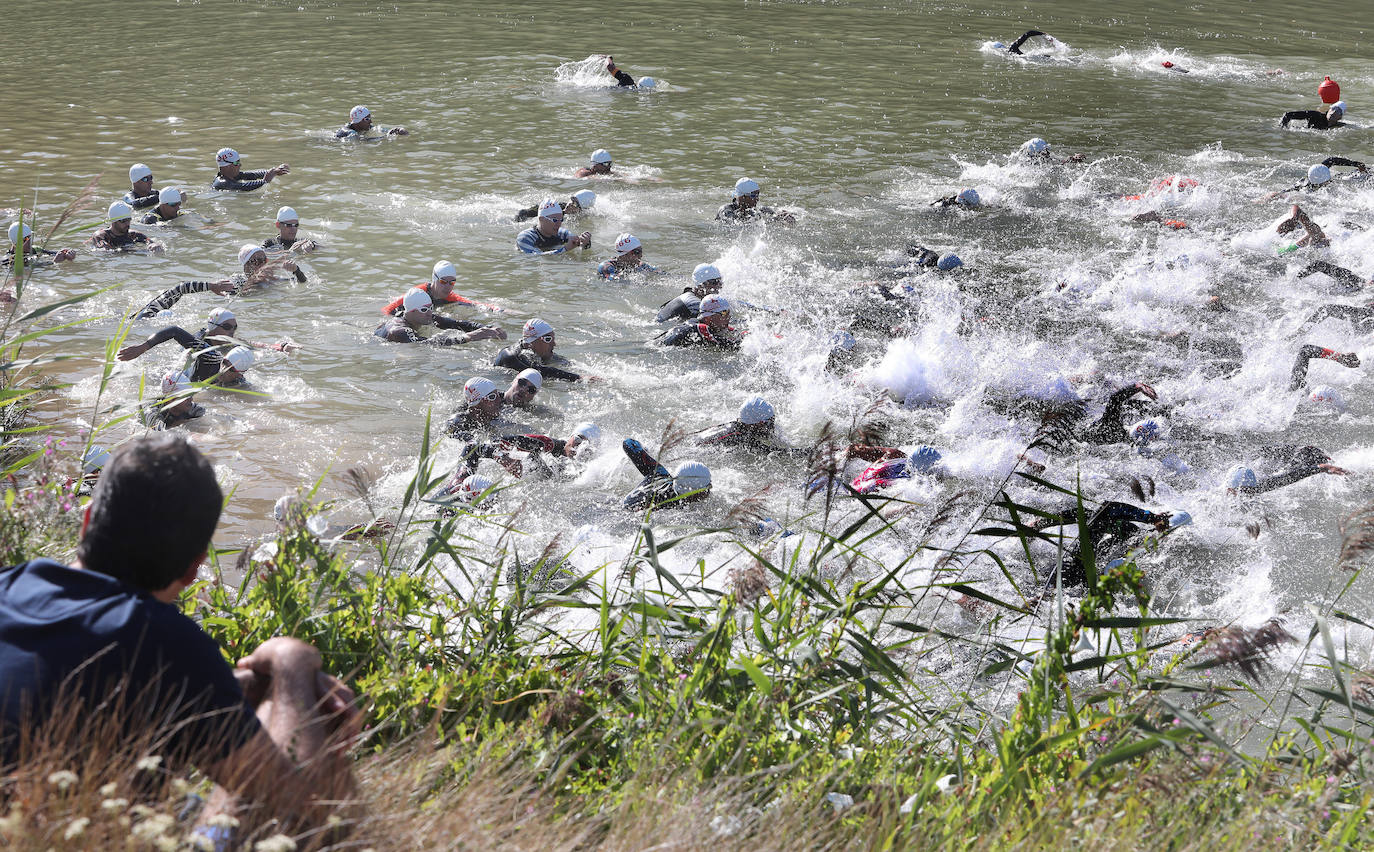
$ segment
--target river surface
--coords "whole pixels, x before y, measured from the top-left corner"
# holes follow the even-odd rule
[[[36,412],[73,439],[95,413],[99,365],[121,315],[177,282],[232,274],[239,245],[271,237],[276,208],[290,204],[322,249],[303,262],[309,278],[234,300],[242,338],[298,341],[300,353],[263,356],[249,374],[258,397],[202,392],[208,415],[190,429],[234,493],[216,543],[231,548],[270,531],[272,502],[323,477],[321,496],[348,501],[344,470],[372,470],[384,503],[403,492],[427,414],[446,419],[471,375],[511,378],[490,364],[497,342],[446,348],[384,344],[371,337],[381,308],[447,258],[459,267],[461,294],[505,307],[492,318],[515,337],[524,319],[541,315],[557,328],[560,351],[602,383],[547,383],[538,404],[505,425],[561,436],[580,420],[596,420],[609,438],[576,482],[510,488],[533,551],[560,532],[586,565],[622,551],[638,524],[614,505],[638,478],[618,452],[619,438],[636,435],[654,450],[670,420],[689,431],[730,420],[746,397],[763,393],[778,410],[785,439],[808,445],[826,424],[881,419],[891,444],[939,446],[952,479],[904,483],[896,493],[923,503],[907,529],[872,544],[879,558],[903,559],[935,506],[970,491],[943,544],[957,542],[1035,432],[1036,422],[993,403],[1074,388],[1093,411],[1108,391],[1135,380],[1153,384],[1187,470],[1117,445],[1038,457],[1056,482],[1081,481],[1091,499],[1130,499],[1129,477],[1150,477],[1157,489],[1150,507],[1190,512],[1196,521],[1153,559],[1164,607],[1206,623],[1257,623],[1332,595],[1341,518],[1368,502],[1374,452],[1367,370],[1314,361],[1311,384],[1337,387],[1350,407],[1334,414],[1287,390],[1289,366],[1300,342],[1370,354],[1371,337],[1333,320],[1300,334],[1302,318],[1333,298],[1324,277],[1296,278],[1313,256],[1374,274],[1374,194],[1353,182],[1299,198],[1335,241],[1330,250],[1281,254],[1272,226],[1290,202],[1258,198],[1293,184],[1326,155],[1370,158],[1368,34],[1350,3],[831,2],[569,3],[500,7],[472,3],[67,2],[8,8],[0,94],[0,206],[36,208],[41,234],[97,175],[96,201],[49,243],[79,248],[137,161],[192,193],[183,223],[141,228],[167,244],[163,256],[104,255],[81,247],[78,261],[34,274],[24,306],[106,290],[50,320],[88,322],[41,339],[35,350],[73,356],[48,372],[71,385]],[[823,370],[828,337],[868,309],[847,291],[901,263],[912,243],[960,254],[970,272],[961,276],[909,275],[914,316],[898,337],[858,329],[860,361],[840,376]],[[718,263],[750,333],[738,355],[655,349],[653,315],[702,261]],[[710,525],[747,496],[784,524],[802,526],[804,463],[702,454],[717,477],[713,502],[676,520]],[[1318,476],[1240,508],[1223,493],[1227,469],[1271,443],[1318,444],[1351,476]],[[593,232],[591,251],[541,259],[516,255],[516,208],[591,187],[597,206],[569,225]],[[109,420],[182,358],[173,342],[118,368],[93,417]],[[797,212],[796,225],[724,229],[712,217],[739,176],[760,181],[765,202]],[[1353,126],[1326,134],[1277,126],[1282,111],[1316,107],[1316,85],[1328,73],[1342,83]],[[210,191],[215,150],[234,146],[250,170],[289,162],[291,173],[248,195]],[[597,281],[594,268],[628,230],[665,275],[628,283]],[[357,102],[413,135],[377,143],[339,144],[331,136]],[[1239,373],[1219,373],[1206,347],[1160,338],[1180,332],[1234,341],[1245,353]],[[615,91],[586,57],[611,52],[628,72],[657,78],[653,91]],[[1085,164],[1035,168],[1013,156],[1021,142],[1038,135]],[[701,545],[670,564],[723,578],[733,546]],[[223,298],[197,293],[175,307],[172,320],[194,332]],[[993,208],[972,214],[931,209],[929,200],[973,186]],[[577,180],[571,172],[602,146],[615,156],[614,179]],[[1124,201],[1170,173],[1198,178],[1197,190]],[[1034,25],[1060,42],[1033,41],[1024,60],[991,48]],[[986,559],[962,579],[1011,595]],[[1129,220],[1154,207],[1189,226],[1179,231]],[[1342,607],[1368,614],[1369,585],[1360,581]],[[124,422],[97,439],[109,445],[139,430]],[[912,562],[914,580],[926,577],[935,555]],[[346,521],[363,517],[356,500],[336,511]],[[137,322],[130,339],[141,339],[162,323]],[[1206,310],[1215,295],[1233,310]]]

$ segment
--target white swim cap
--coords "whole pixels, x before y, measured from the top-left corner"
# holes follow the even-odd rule
[[[190,389],[191,385],[189,380],[184,372],[176,371],[165,373],[161,381],[161,392],[164,397],[172,394]]]
[[[675,495],[680,496],[705,489],[711,487],[711,474],[708,467],[703,463],[696,461],[686,461],[677,466],[673,473],[673,489]]]
[[[937,264],[937,268],[942,271],[948,271],[964,265],[962,261],[957,255],[952,254],[948,254],[940,258]]]
[[[712,280],[719,280],[723,277],[719,269],[713,264],[704,263],[696,266],[693,271],[692,276],[693,282],[699,285]]]
[[[1322,407],[1331,409],[1338,413],[1345,413],[1347,405],[1343,395],[1338,389],[1330,386],[1320,386],[1313,389],[1308,397],[1310,401]]]
[[[612,164],[612,159],[611,154],[605,149],[597,149],[591,153],[590,162],[594,164]]]
[[[465,384],[463,390],[466,404],[470,407],[482,401],[492,393],[497,391],[497,387],[490,379],[483,377],[471,377]]]
[[[1323,164],[1314,164],[1308,169],[1307,176],[1309,185],[1319,186],[1331,180],[1331,173],[1329,168]]]
[[[749,178],[740,178],[735,184],[732,193],[733,197],[738,197],[755,193],[760,191],[760,187],[758,183]]]
[[[1037,137],[1029,140],[1022,144],[1020,149],[1022,153],[1028,156],[1034,156],[1049,152],[1050,147],[1049,143],[1041,138]]]
[[[83,473],[93,473],[102,469],[109,461],[112,454],[102,446],[94,445],[83,455]]]
[[[370,111],[365,105],[357,105],[350,110],[349,115],[349,124],[357,123],[367,118],[371,115]]]
[[[126,203],[122,201],[115,201],[109,205],[107,212],[107,219],[112,222],[121,220],[131,218],[133,212],[131,207]]]
[[[288,206],[281,206],[276,214],[275,222],[280,223],[291,221],[299,222],[299,217],[296,211],[292,208]]]
[[[17,246],[21,239],[25,239],[31,236],[33,232],[31,227],[26,224],[22,224],[19,222],[10,223],[8,230],[8,238],[11,246]]]
[[[244,244],[240,249],[238,253],[238,259],[240,266],[245,266],[253,256],[260,253],[266,256],[265,249],[258,245],[254,244]]]
[[[528,368],[519,372],[516,377],[517,380],[524,380],[530,383],[537,389],[542,389],[542,374],[536,369],[532,368]]]
[[[1328,119],[1340,119],[1344,114],[1346,110],[1346,103],[1342,100],[1336,102],[1329,107],[1328,112]]]
[[[656,87],[656,80],[648,75],[639,79],[636,86],[641,89],[650,89]]]
[[[424,290],[417,287],[412,287],[403,295],[403,307],[404,311],[418,310],[422,309],[433,304],[432,297]]]
[[[255,356],[251,350],[244,346],[237,346],[226,353],[223,360],[230,367],[240,372],[244,372],[252,366],[255,360]]]
[[[1253,470],[1242,465],[1237,465],[1228,473],[1228,489],[1236,490],[1245,489],[1253,489],[1258,487],[1258,478]]]
[[[584,189],[573,193],[572,198],[577,201],[580,207],[584,210],[591,209],[595,205],[597,197],[595,192],[589,189]]]
[[[235,149],[225,147],[221,149],[217,152],[215,157],[217,165],[224,166],[222,165],[236,164],[240,162],[240,155]]]
[[[573,433],[575,437],[581,438],[593,444],[599,442],[602,436],[602,430],[596,424],[589,422],[583,422],[576,425]]]
[[[235,314],[227,308],[219,308],[212,311],[208,317],[208,323],[213,326],[223,326],[224,323],[236,320]]]
[[[184,199],[181,191],[176,187],[169,186],[160,190],[158,198],[160,204],[174,205],[182,203]]]
[[[977,206],[982,202],[979,194],[974,188],[965,188],[958,193],[956,197],[956,202],[964,206],[972,207]]]
[[[632,234],[626,233],[618,235],[615,245],[615,249],[618,255],[623,255],[642,247],[640,240]]]
[[[699,306],[699,316],[703,318],[730,311],[731,307],[729,301],[718,294],[709,294],[702,299]]]
[[[437,283],[440,279],[447,278],[457,279],[458,275],[456,268],[450,261],[442,260],[435,263],[432,269],[431,283]]]
[[[538,212],[538,218],[550,218],[554,215],[563,215],[563,207],[555,200],[550,198],[545,200],[539,205]]]
[[[139,163],[132,166],[129,171],[130,182],[135,183],[141,180],[152,177],[153,172],[150,167],[145,164]]]
[[[467,477],[460,487],[457,496],[464,502],[475,505],[478,499],[483,494],[495,486],[494,480],[487,476],[474,474]]]
[[[554,328],[546,321],[541,318],[532,318],[525,323],[522,329],[521,341],[525,343],[529,343],[540,337],[554,333]]]
[[[746,425],[758,425],[774,418],[775,412],[772,406],[760,396],[755,396],[745,402],[740,408],[738,418],[740,422]]]
[[[941,452],[928,445],[921,445],[909,456],[912,469],[917,473],[930,474],[942,459]]]

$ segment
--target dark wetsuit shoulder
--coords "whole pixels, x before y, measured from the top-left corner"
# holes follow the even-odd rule
[[[420,342],[425,340],[400,317],[394,317],[385,321],[374,331],[374,335],[391,342]]]
[[[632,87],[636,85],[635,79],[623,70],[617,69],[614,75],[618,85],[622,87]]]
[[[136,210],[151,207],[158,203],[159,195],[157,191],[145,196],[135,196],[131,190],[125,193],[123,200]]]

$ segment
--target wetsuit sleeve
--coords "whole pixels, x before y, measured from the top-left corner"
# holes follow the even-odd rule
[[[582,375],[550,365],[536,363],[532,365],[541,375],[545,379],[551,379],[575,382],[581,379]]]
[[[1008,51],[1013,54],[1021,55],[1021,46],[1028,40],[1034,37],[1047,35],[1044,32],[1032,29],[1027,31],[1020,36],[1008,47]]]
[[[182,328],[175,326],[170,326],[159,330],[144,341],[144,345],[149,348],[155,347],[168,340],[174,340],[185,349],[196,349],[203,348],[207,345],[204,341]]]
[[[717,212],[715,219],[719,221],[734,221],[738,219],[738,210],[733,204],[724,204]]]
[[[630,75],[622,70],[618,69],[614,72],[614,76],[619,86],[624,87],[632,87],[636,85],[635,79]]]
[[[1355,168],[1363,170],[1367,168],[1365,163],[1338,156],[1331,156],[1322,161],[1322,164],[1328,167],[1337,166]]]
[[[1310,129],[1328,129],[1330,125],[1325,114],[1315,110],[1287,111],[1281,119],[1281,126],[1287,126],[1290,121],[1297,120],[1306,120]]]
[[[158,202],[159,195],[155,192],[145,196],[134,196],[132,190],[124,194],[124,200],[134,209],[142,209],[153,206]]]
[[[610,279],[616,279],[619,275],[616,267],[613,262],[608,260],[601,263],[598,267],[596,272],[599,277]]]
[[[537,205],[519,209],[515,215],[515,221],[519,222],[531,219],[537,216]]]
[[[1125,404],[1137,391],[1134,385],[1116,391],[1108,397],[1102,416],[1082,433],[1082,438],[1090,443],[1101,444],[1115,443],[1125,439],[1126,433],[1121,423]]]
[[[1298,351],[1294,365],[1291,372],[1290,390],[1297,390],[1305,387],[1310,360],[1314,358],[1325,358],[1334,360],[1334,356],[1341,354],[1332,350],[1310,344],[1304,344]]]
[[[500,437],[502,442],[509,444],[517,449],[528,452],[542,452],[557,453],[562,452],[565,442],[542,435],[530,434],[532,435],[509,435]]]
[[[359,136],[358,132],[346,126],[338,129],[335,133],[335,139],[346,139],[355,138]]]
[[[678,347],[691,345],[695,340],[695,326],[690,323],[682,323],[672,329],[663,337],[662,342],[663,346],[674,346]]]
[[[1263,493],[1290,485],[1321,472],[1320,468],[1310,464],[1303,464],[1273,475],[1259,479],[1256,486],[1252,488],[1240,489],[1245,493]]]
[[[1323,273],[1340,283],[1342,292],[1353,293],[1362,290],[1365,282],[1360,276],[1352,271],[1325,261],[1318,260],[1310,263],[1297,274],[1300,279],[1319,272]]]
[[[689,291],[684,293],[664,304],[660,309],[654,320],[659,323],[675,320],[690,320],[696,318],[701,300]]]
[[[499,351],[493,362],[494,366],[504,367],[518,372],[533,366],[529,359],[518,350],[513,347],[507,347]]]
[[[1303,324],[1303,329],[1329,318],[1336,318],[1350,321],[1363,331],[1367,331],[1374,322],[1374,307],[1332,304],[1323,306],[1313,313]]]
[[[295,278],[298,283],[305,283],[307,280],[307,276],[304,270],[297,266],[293,273]]]
[[[449,330],[473,331],[483,327],[478,323],[466,320],[457,319],[436,314],[434,317],[434,323],[438,329]]]
[[[537,242],[537,231],[534,227],[521,232],[516,241],[517,247],[522,253],[540,255],[563,253],[566,249],[566,243],[546,251],[539,249]]]
[[[159,311],[170,309],[185,295],[209,291],[211,286],[210,282],[190,281],[178,285],[162,293],[133,316],[133,318],[144,319],[154,317]]]
[[[403,342],[419,343],[426,342],[426,338],[423,338],[407,325],[403,323],[396,323],[391,325],[383,336],[387,340],[391,342]]]
[[[622,443],[622,448],[624,452],[641,474],[646,477],[672,478],[666,468],[657,461],[643,446],[637,439],[627,438]]]

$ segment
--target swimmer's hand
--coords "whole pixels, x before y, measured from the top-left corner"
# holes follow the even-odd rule
[[[1152,524],[1155,530],[1161,532],[1166,532],[1169,528],[1169,522],[1172,513],[1168,512],[1154,513],[1154,518]]]
[[[794,215],[785,211],[780,211],[773,217],[774,221],[791,224],[796,222],[796,219]]]
[[[62,249],[57,252],[53,259],[56,262],[62,262],[75,260],[77,255],[76,251],[73,249]]]
[[[578,247],[585,248],[590,248],[591,240],[591,235],[590,231],[586,231],[570,239],[568,245],[574,248]]]
[[[305,240],[300,240],[293,244],[290,251],[294,253],[307,253],[315,251],[320,245],[314,240],[307,239]]]
[[[409,135],[409,131],[403,127],[395,127],[388,130],[387,134],[391,136],[402,136]]]
[[[591,384],[600,383],[605,380],[602,377],[594,375],[586,375],[581,377],[580,381]]]
[[[215,293],[221,295],[230,295],[234,293],[236,288],[235,282],[229,279],[226,279],[209,283],[210,290]]]
[[[282,268],[288,272],[294,273],[298,268],[296,263],[290,260],[282,261]]]
[[[1157,400],[1157,394],[1150,385],[1140,382],[1136,382],[1133,386],[1135,390],[1152,400]]]
[[[1063,163],[1080,163],[1086,161],[1086,156],[1082,153],[1076,153],[1063,161]]]
[[[266,180],[270,182],[275,176],[288,174],[290,170],[290,165],[284,163],[267,170],[266,175]]]
[[[1348,471],[1333,464],[1327,463],[1323,463],[1316,466],[1318,470],[1324,473],[1343,476],[1349,475]]]
[[[300,345],[292,341],[287,340],[272,345],[270,348],[276,351],[287,353],[298,351],[302,348]]]
[[[1360,366],[1360,361],[1356,353],[1342,353],[1330,359],[1349,368],[1355,368]]]
[[[124,361],[134,360],[146,352],[149,348],[146,342],[127,346],[119,350],[116,354],[117,360]]]
[[[499,339],[503,340],[507,338],[507,334],[504,329],[496,327],[484,327],[465,333],[465,342],[473,342],[488,339]]]

